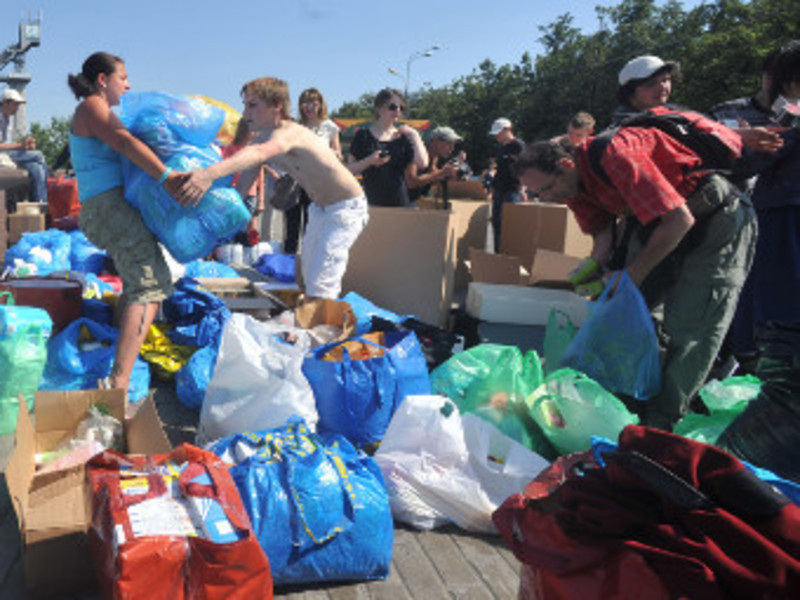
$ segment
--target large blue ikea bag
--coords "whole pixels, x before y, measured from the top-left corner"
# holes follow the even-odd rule
[[[366,448],[380,441],[392,416],[407,395],[426,395],[432,392],[425,358],[415,333],[411,330],[369,334],[320,346],[310,352],[303,362],[303,372],[314,393],[319,417],[317,428],[320,433],[338,433],[346,437],[359,448]],[[354,344],[360,347],[354,353],[363,353],[363,358],[352,358]]]
[[[641,400],[649,399],[661,390],[661,370],[658,341],[652,318],[642,295],[624,269],[610,281],[597,301],[592,305],[588,319],[584,322],[565,351],[560,366],[572,368],[585,374],[611,392],[625,395]],[[616,283],[616,291],[610,293]]]
[[[238,434],[224,438],[212,445],[212,451],[233,465],[230,471],[242,498],[258,540],[268,557],[275,585],[333,581],[382,579],[388,576],[393,546],[393,523],[388,498],[379,468],[372,458],[356,450],[343,436],[325,438],[310,432],[302,419],[292,416],[284,427],[262,431]]]

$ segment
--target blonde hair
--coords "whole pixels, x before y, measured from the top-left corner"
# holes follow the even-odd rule
[[[327,105],[319,89],[311,87],[303,91],[300,96],[298,102],[298,107],[300,118],[300,124],[307,125],[307,118],[305,113],[303,110],[303,104],[307,101],[317,100],[319,103],[319,107],[316,116],[321,122],[328,118],[328,110]]]
[[[246,83],[242,86],[240,93],[242,97],[249,95],[257,96],[269,105],[274,106],[281,105],[281,119],[291,119],[289,112],[289,94],[288,85],[285,81],[271,77],[262,77]]]

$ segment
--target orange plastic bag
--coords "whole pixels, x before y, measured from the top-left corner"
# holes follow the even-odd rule
[[[273,586],[268,561],[256,538],[236,487],[224,463],[215,455],[185,443],[170,454],[147,457],[128,457],[110,450],[98,455],[89,462],[88,478],[93,497],[90,539],[101,592],[107,599],[226,600],[273,599]]]

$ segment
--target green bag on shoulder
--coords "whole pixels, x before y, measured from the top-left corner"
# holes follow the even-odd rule
[[[42,377],[47,357],[47,343],[52,330],[52,319],[46,311],[40,308],[14,305],[13,297],[10,292],[2,292],[0,298],[5,297],[5,303],[0,306],[0,435],[7,435],[16,431],[20,395],[24,398],[29,411],[33,409],[34,396]]]

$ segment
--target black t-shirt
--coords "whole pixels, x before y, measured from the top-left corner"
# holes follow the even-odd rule
[[[410,205],[408,190],[405,183],[404,175],[406,167],[413,161],[413,148],[405,136],[401,135],[387,142],[377,140],[367,128],[357,129],[349,150],[350,154],[358,160],[364,159],[376,150],[385,149],[390,153],[390,161],[379,167],[370,167],[363,171],[363,185],[369,204],[380,206],[406,206]]]
[[[429,184],[416,188],[409,188],[409,195],[410,199],[413,203],[418,199],[428,194],[433,184],[429,182]],[[423,169],[418,169],[417,174],[422,175],[431,173],[434,161],[437,169],[441,169],[446,163],[448,159],[439,157],[430,160],[428,166]],[[446,180],[442,180],[441,183],[446,186]]]
[[[519,179],[512,173],[511,168],[517,157],[524,149],[524,143],[518,139],[514,139],[501,147],[497,156],[497,169],[492,184],[494,190],[500,194],[519,190],[521,186]]]

